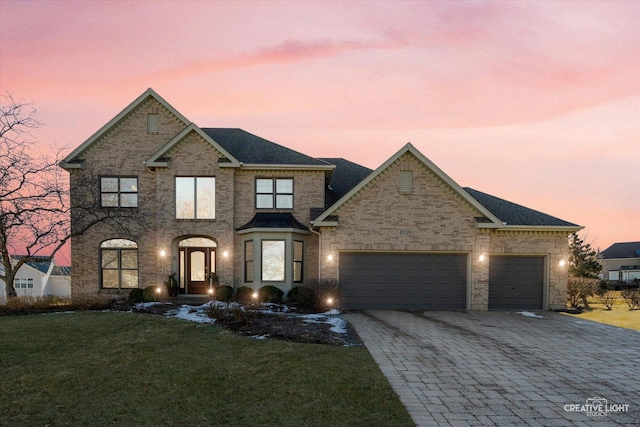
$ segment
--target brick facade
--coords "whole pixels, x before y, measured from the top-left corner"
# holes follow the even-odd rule
[[[489,296],[489,257],[499,255],[532,255],[545,257],[545,308],[553,309],[565,306],[567,269],[560,266],[560,260],[568,260],[567,230],[512,230],[480,227],[476,221],[487,214],[463,194],[465,193],[417,154],[405,151],[335,209],[337,225],[312,225],[311,209],[325,208],[325,190],[329,176],[326,168],[230,164],[223,149],[196,129],[183,132],[190,124],[161,99],[150,95],[121,117],[74,157],[73,161],[84,161],[83,167],[69,167],[72,205],[77,215],[78,207],[95,205],[100,196],[99,184],[101,176],[125,176],[138,178],[138,206],[133,212],[139,217],[121,220],[124,227],[113,226],[106,222],[90,228],[81,235],[72,238],[72,294],[125,294],[130,291],[101,289],[101,262],[100,243],[110,239],[129,239],[138,244],[138,281],[141,288],[162,284],[170,272],[177,272],[179,264],[179,242],[186,237],[208,237],[216,243],[216,271],[220,285],[260,287],[267,284],[276,285],[286,292],[293,286],[292,243],[296,240],[304,242],[303,281],[319,279],[338,279],[339,251],[450,253],[466,254],[468,260],[467,309],[487,311]],[[255,184],[257,178],[292,178],[294,183],[293,209],[285,210],[310,229],[236,231],[256,215]],[[258,246],[263,239],[286,240],[287,278],[282,283],[262,282],[254,273],[254,282],[245,283],[244,243],[249,239]],[[215,219],[197,220],[176,219],[176,177],[215,177]],[[162,149],[163,158],[169,159],[159,167],[147,167],[144,162]],[[159,119],[158,133],[147,133],[147,114],[157,114]],[[183,137],[168,149],[162,148],[182,132]],[[72,225],[75,232],[82,228],[84,222],[76,218]],[[100,208],[98,203],[94,212],[109,213],[111,208]],[[255,259],[260,256],[259,247],[253,250]],[[168,254],[163,258],[159,255],[162,249]]]

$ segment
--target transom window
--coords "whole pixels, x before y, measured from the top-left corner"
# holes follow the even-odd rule
[[[215,177],[175,177],[176,200],[176,219],[215,219]]]
[[[100,246],[101,252],[101,287],[107,289],[138,288],[138,248],[135,242],[125,239],[112,239],[103,242]]]
[[[100,189],[101,193],[101,207],[138,207],[138,183],[136,177],[101,177]]]
[[[256,178],[256,209],[293,209],[293,179],[289,178]]]

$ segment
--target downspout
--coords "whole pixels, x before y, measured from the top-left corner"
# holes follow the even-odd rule
[[[313,230],[313,222],[311,222],[309,229],[312,233],[317,234],[319,239],[319,244],[318,265],[318,280],[321,280],[322,276],[321,274],[322,266],[321,267],[322,261],[322,240],[321,233]]]

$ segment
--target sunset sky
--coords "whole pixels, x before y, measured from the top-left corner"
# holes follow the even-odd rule
[[[239,127],[265,138],[316,157],[342,157],[374,169],[409,141],[458,183],[585,226],[581,236],[601,250],[616,242],[640,240],[640,1],[346,2],[66,1],[0,1],[0,89],[36,106],[42,126],[33,136],[44,146],[78,146],[150,86],[182,113],[201,127]]]

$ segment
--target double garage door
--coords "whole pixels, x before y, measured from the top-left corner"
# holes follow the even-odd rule
[[[352,309],[397,309],[422,310],[467,309],[468,254],[461,253],[341,252],[339,258],[339,280],[344,300],[344,307]],[[544,257],[524,257],[490,256],[489,296],[489,309],[542,309],[543,303]]]
[[[467,254],[385,253],[341,252],[339,258],[339,280],[346,308],[361,309],[466,309]]]

